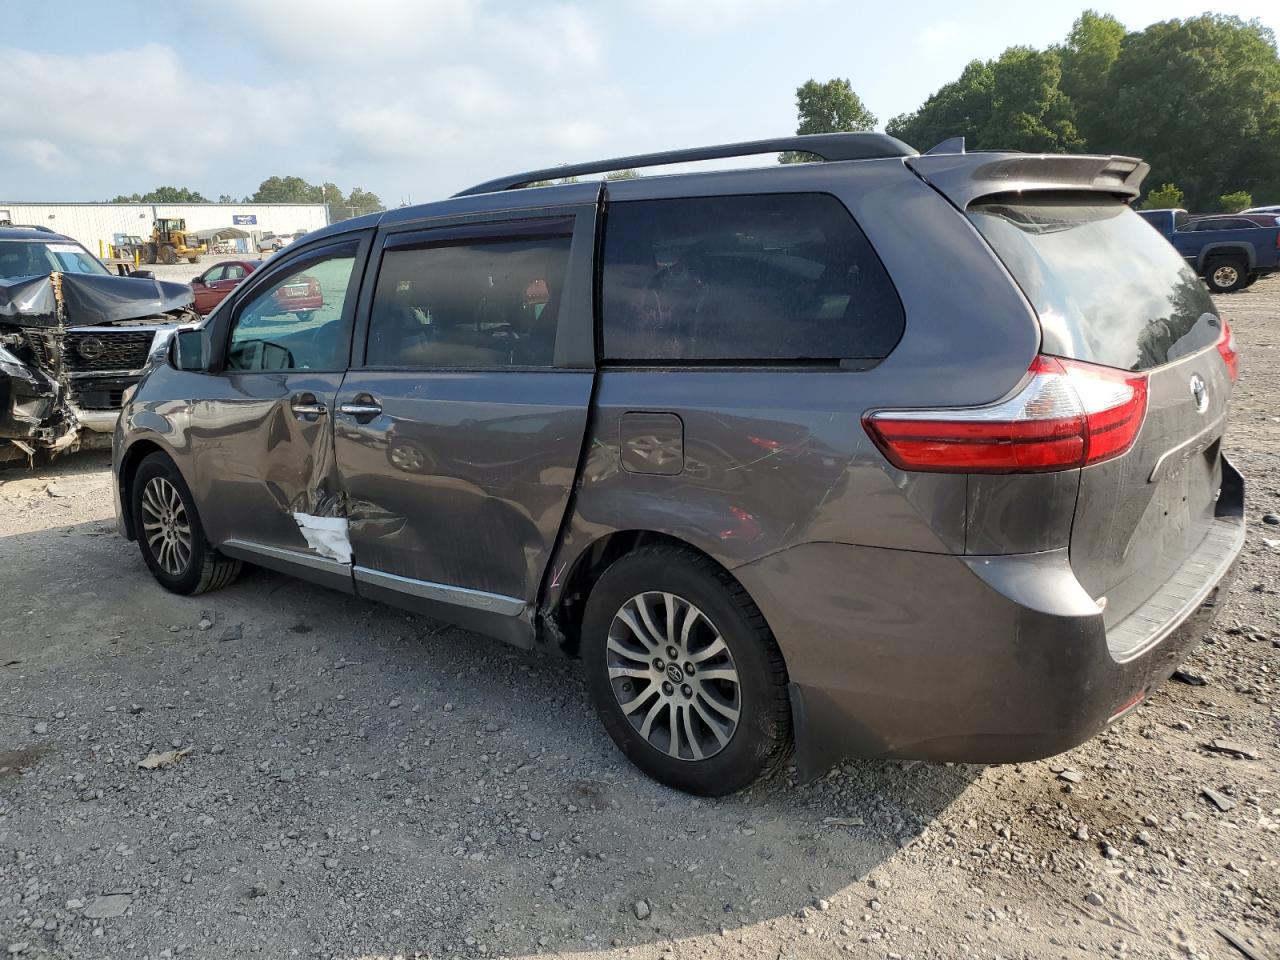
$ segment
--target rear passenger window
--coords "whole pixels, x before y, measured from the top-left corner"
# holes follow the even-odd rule
[[[476,367],[480,368],[552,366],[571,238],[568,232],[558,236],[524,236],[385,250],[372,305],[366,365],[401,368]]]
[[[883,358],[894,348],[905,326],[902,306],[882,264],[843,204],[826,194],[782,194],[616,202],[609,206],[605,233],[602,301],[603,355],[612,360],[720,362]]]

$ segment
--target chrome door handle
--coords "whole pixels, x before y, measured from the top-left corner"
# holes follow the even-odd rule
[[[291,408],[295,415],[300,416],[323,416],[327,415],[327,407],[322,403],[313,403],[297,402],[292,404]]]
[[[378,416],[382,413],[382,409],[381,405],[376,403],[344,403],[339,406],[339,412],[358,418],[370,418]]]

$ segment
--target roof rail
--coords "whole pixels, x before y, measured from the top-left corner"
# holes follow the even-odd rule
[[[530,171],[488,181],[459,192],[458,197],[516,189],[538,181],[608,172],[622,169],[663,165],[791,151],[811,154],[824,161],[836,161],[915,156],[918,152],[905,143],[886,134],[867,132],[852,132],[793,136],[677,150],[615,158]]]

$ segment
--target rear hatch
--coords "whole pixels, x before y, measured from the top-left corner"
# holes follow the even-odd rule
[[[1234,376],[1234,347],[1205,287],[1169,243],[1138,217],[1120,197],[1094,191],[994,196],[969,203],[966,212],[1026,294],[1041,319],[1042,353],[1142,375],[1147,383],[1147,409],[1139,431],[1125,454],[1083,468],[1070,540],[1070,562],[1080,582],[1101,605],[1109,629],[1139,610],[1155,629],[1165,608],[1170,619],[1210,574],[1215,534],[1215,507],[1223,476],[1220,448]],[[1144,631],[1117,630],[1111,651],[1121,660],[1143,642]]]

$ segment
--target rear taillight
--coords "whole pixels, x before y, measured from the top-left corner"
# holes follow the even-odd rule
[[[1234,383],[1238,380],[1239,372],[1239,358],[1233,333],[1228,323],[1224,320],[1222,324],[1222,333],[1217,343],[1217,348],[1226,365],[1230,379]]]
[[[865,430],[890,462],[902,470],[963,473],[1003,473],[1046,472],[1077,468],[1119,456],[1129,449],[1141,428],[1147,405],[1147,378],[1143,375],[1055,357],[1037,356],[1023,385],[1008,399],[984,407],[876,411],[863,417]]]

